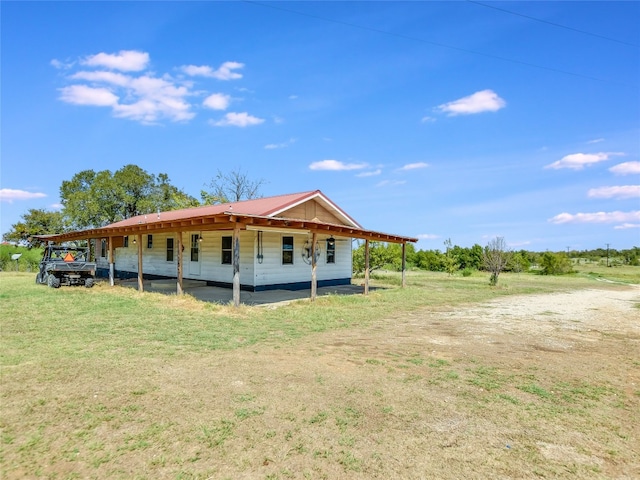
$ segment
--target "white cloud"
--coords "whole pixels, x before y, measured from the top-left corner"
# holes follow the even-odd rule
[[[38,192],[30,192],[22,190],[12,189],[8,189],[4,188],[0,190],[0,200],[8,203],[12,203],[14,201],[27,200],[41,198],[46,197],[46,194]]]
[[[230,104],[231,96],[220,93],[216,93],[209,96],[203,101],[203,105],[208,108],[216,110],[226,110]]]
[[[57,59],[53,59],[50,61],[50,65],[57,69],[67,69],[72,68],[75,62],[68,62],[70,61],[64,62]]]
[[[433,234],[421,234],[417,235],[418,240],[419,239],[428,240],[433,240],[438,239],[441,237],[439,235]]]
[[[346,163],[336,160],[328,159],[326,160],[318,161],[314,162],[309,165],[309,169],[314,170],[340,171],[357,170],[367,168],[369,164],[363,163]]]
[[[587,142],[587,144],[594,144],[603,142],[606,140],[603,138],[596,138],[598,139],[594,139]]]
[[[500,97],[494,91],[487,89],[445,104],[439,105],[436,109],[451,116],[473,114],[491,111],[498,111],[506,106],[506,101]]]
[[[298,98],[298,95],[291,95],[288,97],[290,100],[294,100]]]
[[[600,152],[591,154],[577,153],[564,156],[562,159],[545,166],[545,168],[554,169],[560,169],[567,168],[575,170],[581,170],[584,166],[609,160],[613,156],[621,156],[625,153],[617,152]]]
[[[617,211],[611,212],[579,213],[576,214],[562,213],[548,220],[552,223],[558,224],[577,223],[620,223],[622,224],[640,221],[640,210],[636,211],[626,212]]]
[[[625,223],[620,225],[614,226],[614,229],[619,230],[631,229],[636,228],[640,228],[640,223],[635,224],[631,223]]]
[[[113,54],[101,53],[84,58],[81,62],[84,65],[108,68],[113,70],[128,71],[141,71],[145,69],[149,62],[149,54],[146,52],[142,52],[130,50],[122,50],[117,54]]]
[[[296,139],[292,138],[288,140],[288,141],[277,144],[268,144],[264,146],[264,149],[270,150],[271,149],[277,149],[286,148],[296,142]]]
[[[118,96],[112,93],[109,89],[103,88],[96,88],[83,85],[71,85],[60,89],[60,99],[66,102],[78,105],[101,106],[116,106],[119,100]]]
[[[145,70],[150,62],[148,53],[130,50],[123,50],[116,54],[99,53],[82,58],[79,63],[84,66],[80,71],[73,72],[66,78],[73,83],[60,89],[59,100],[77,105],[110,107],[114,117],[130,119],[145,124],[157,124],[163,120],[178,122],[188,121],[196,116],[193,110],[195,103],[190,99],[206,97],[202,104],[206,108],[217,110],[226,110],[233,99],[224,93],[210,93],[200,90],[196,90],[195,81],[183,77],[175,78],[168,74],[159,75]],[[185,66],[180,68],[190,75],[217,78],[223,80],[242,78],[235,70],[245,67],[239,62],[224,62],[216,71],[207,66]],[[261,123],[265,120],[242,113],[235,113],[214,124],[244,126]],[[71,68],[75,63],[52,60],[51,64],[57,68]],[[95,67],[94,71],[86,67]]]
[[[223,63],[217,70],[213,70],[213,68],[209,66],[204,66],[186,65],[179,68],[186,74],[190,76],[200,76],[222,80],[233,80],[242,78],[242,74],[234,71],[244,67],[243,63],[229,61]]]
[[[595,188],[588,191],[588,197],[593,198],[612,198],[623,199],[640,197],[640,185],[629,185],[625,186],[611,186]]]
[[[436,118],[428,116],[424,116],[421,120],[422,123],[431,123],[436,122]]]
[[[425,168],[429,166],[430,165],[424,162],[416,162],[418,163],[414,163],[406,164],[398,170],[405,171],[420,169]]]
[[[631,161],[629,162],[624,162],[609,168],[609,171],[617,175],[640,174],[640,161]]]
[[[244,127],[261,124],[265,120],[251,115],[246,112],[237,113],[231,112],[226,114],[222,120],[209,122],[215,126],[231,126]]]
[[[119,73],[107,71],[80,71],[68,77],[74,80],[84,80],[96,83],[106,83],[121,87],[130,87],[133,77]]]
[[[59,203],[54,203],[49,206],[49,208],[56,210],[61,210],[63,207],[63,205]]]
[[[375,169],[377,170],[367,172],[363,172],[356,175],[356,177],[368,177],[380,175],[382,172],[382,170],[380,169]]]

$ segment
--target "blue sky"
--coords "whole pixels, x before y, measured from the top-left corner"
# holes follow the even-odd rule
[[[261,191],[265,196],[320,189],[366,228],[420,238],[417,248],[443,250],[446,238],[461,246],[483,245],[501,235],[512,248],[538,251],[611,247],[623,250],[640,244],[640,2],[178,2],[4,2],[1,6],[1,230],[4,234],[30,208],[59,209],[59,185],[83,169],[114,171],[131,162],[154,174],[167,173],[173,184],[195,197],[218,171],[242,170],[266,182]]]

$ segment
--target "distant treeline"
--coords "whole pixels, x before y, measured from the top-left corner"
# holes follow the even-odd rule
[[[619,250],[613,249],[573,250],[554,252],[538,252],[522,250],[504,252],[509,257],[504,271],[521,272],[534,269],[547,274],[569,273],[575,263],[603,263],[611,266],[620,265],[640,266],[640,246],[629,249]],[[414,244],[406,244],[406,267],[431,271],[453,273],[459,270],[463,271],[485,270],[484,256],[485,248],[477,244],[469,248],[455,245],[443,250],[416,250]],[[370,270],[381,269],[401,270],[402,261],[402,246],[395,244],[374,243],[370,244]],[[356,274],[364,272],[364,244],[360,244],[353,250],[354,262],[354,270]]]

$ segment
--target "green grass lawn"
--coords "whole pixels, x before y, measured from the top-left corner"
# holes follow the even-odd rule
[[[577,472],[577,478],[599,478],[600,469],[579,463],[586,453],[572,452],[578,463],[549,466],[532,451],[528,438],[544,438],[545,429],[591,431],[610,442],[610,457],[626,465],[633,454],[620,451],[630,434],[622,427],[610,434],[611,417],[623,414],[628,403],[621,390],[600,379],[564,378],[562,371],[546,372],[544,363],[523,365],[524,357],[505,358],[500,364],[443,349],[437,354],[409,341],[399,351],[382,344],[387,334],[368,342],[367,338],[394,325],[388,319],[411,317],[412,312],[442,311],[503,296],[617,287],[600,283],[595,277],[640,284],[640,267],[619,267],[558,277],[523,274],[501,274],[498,287],[489,287],[487,274],[477,273],[467,277],[425,272],[407,272],[407,288],[399,288],[399,274],[377,272],[372,284],[382,287],[369,295],[329,296],[273,308],[206,304],[190,297],[147,293],[100,283],[92,289],[74,287],[51,288],[35,284],[34,274],[0,271],[0,367],[2,371],[0,477],[5,478],[255,478],[266,479],[309,478],[402,478],[420,478],[420,462],[429,461],[432,475],[452,478],[465,473],[481,477],[492,471],[506,478],[528,476],[517,465],[536,466],[538,476],[558,478]],[[525,426],[526,434],[512,431],[487,434],[488,450],[456,451],[466,436],[483,439],[486,423],[491,416]],[[404,455],[420,437],[434,441],[437,455],[414,452],[418,467],[395,466],[387,451]],[[635,351],[631,339],[604,335],[605,340],[622,342],[625,360]],[[322,334],[330,335],[322,351],[315,349],[313,337]],[[519,442],[523,447],[507,451],[504,445]],[[462,433],[442,435],[459,426]],[[425,421],[434,422],[427,433]]]
[[[426,306],[454,305],[485,300],[506,295],[586,288],[593,284],[593,279],[576,276],[553,277],[524,274],[501,274],[498,287],[489,287],[486,274],[476,273],[472,278],[427,272],[408,272],[408,288],[401,289],[392,285],[400,282],[398,273],[378,273],[371,283],[378,286],[391,285],[388,289],[377,290],[368,296],[338,296],[320,297],[315,303],[299,302],[283,308],[272,309],[243,307],[236,309],[222,305],[201,303],[189,297],[182,299],[157,293],[141,293],[118,287],[112,288],[103,283],[92,289],[70,288],[51,289],[34,283],[33,274],[2,272],[0,276],[0,300],[3,306],[0,316],[2,323],[1,365],[18,365],[26,361],[54,361],[59,358],[110,355],[115,351],[124,356],[152,355],[157,356],[243,347],[261,341],[288,341],[310,333],[361,325],[400,311],[409,311]]]

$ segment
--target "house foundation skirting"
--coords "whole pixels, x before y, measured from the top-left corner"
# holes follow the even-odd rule
[[[303,290],[311,288],[311,281],[305,281],[301,282],[297,282],[262,285],[253,285],[241,284],[239,288],[243,291],[255,292],[273,290]],[[325,287],[347,285],[351,285],[351,277],[347,278],[320,280],[316,282],[318,287]],[[139,273],[120,270],[114,270],[114,278],[121,280],[137,279]],[[206,281],[207,286],[212,286],[231,289],[233,288],[233,282],[223,282],[206,280],[201,281]],[[177,279],[175,277],[143,273],[144,280],[168,280]],[[96,273],[96,277],[101,278],[109,278],[109,268],[97,268]],[[185,278],[185,280],[201,280],[197,279]]]

